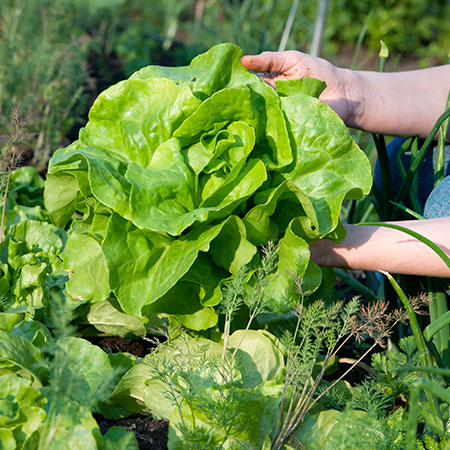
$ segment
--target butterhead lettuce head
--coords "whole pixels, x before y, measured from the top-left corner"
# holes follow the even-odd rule
[[[361,197],[369,191],[371,184],[370,164],[338,116],[317,98],[325,84],[313,79],[278,82],[276,91],[240,65],[241,48],[223,43],[196,57],[188,67],[146,67],[101,93],[90,110],[88,122],[73,144],[56,152],[50,163],[45,189],[45,203],[56,225],[63,226],[78,212],[65,251],[65,265],[71,277],[67,287],[72,296],[89,301],[99,301],[114,296],[124,312],[140,316],[156,313],[170,313],[189,328],[204,329],[214,325],[217,319],[214,308],[221,300],[221,286],[244,265],[251,267],[258,262],[261,247],[271,240],[278,244],[278,265],[272,276],[268,294],[270,307],[281,313],[292,308],[292,275],[303,280],[305,293],[312,293],[321,282],[320,270],[309,259],[309,240],[339,236],[339,212],[344,199]]]

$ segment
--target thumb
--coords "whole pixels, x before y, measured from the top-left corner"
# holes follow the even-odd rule
[[[285,63],[285,58],[282,53],[276,52],[264,52],[257,55],[246,55],[241,58],[241,63],[246,69],[257,72],[282,72],[283,67]]]

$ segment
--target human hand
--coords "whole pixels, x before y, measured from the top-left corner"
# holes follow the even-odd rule
[[[320,96],[320,100],[330,106],[342,119],[347,125],[351,125],[358,105],[349,97],[347,86],[351,85],[353,74],[350,70],[338,68],[326,60],[319,58],[297,51],[286,51],[282,52],[264,52],[258,55],[246,55],[241,58],[242,65],[249,70],[257,72],[260,77],[271,86],[275,88],[275,81],[310,77],[316,78],[326,82],[327,87]]]

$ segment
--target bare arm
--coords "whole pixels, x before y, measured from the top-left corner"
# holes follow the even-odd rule
[[[277,80],[300,78],[310,76],[326,81],[327,87],[319,99],[334,109],[348,126],[371,132],[391,135],[424,137],[428,135],[437,119],[444,111],[450,87],[450,65],[446,65],[422,70],[392,73],[384,73],[365,71],[355,71],[337,67],[325,60],[296,51],[264,52],[259,55],[244,56],[241,61],[246,68],[260,73],[261,78],[274,87]]]
[[[446,65],[432,68],[405,72],[385,73],[362,71],[351,72],[346,78],[353,81],[346,85],[347,92],[346,96],[352,100],[355,108],[348,125],[368,131],[391,135],[426,137],[429,133],[438,118],[445,110],[446,103],[450,88],[450,65]]]
[[[385,271],[393,273],[441,277],[450,277],[450,270],[438,255],[425,244],[403,232],[387,227],[346,225],[347,236],[340,244],[329,240],[322,240],[311,242],[311,257],[318,265],[373,271]],[[440,247],[450,257],[450,216],[446,218],[393,222],[410,229],[428,238]]]

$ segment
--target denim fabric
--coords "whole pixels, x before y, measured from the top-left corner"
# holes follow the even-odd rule
[[[424,212],[424,216],[428,218],[450,216],[450,181],[448,177],[450,174],[450,145],[445,146],[445,159],[444,157],[445,178],[434,188],[434,163],[435,147],[430,147],[418,170],[418,199],[421,206],[425,207]],[[391,173],[394,196],[398,193],[402,180],[396,160],[398,152],[406,141],[406,138],[394,138],[387,147],[388,156]],[[382,185],[380,168],[377,160],[374,173],[374,184],[381,190]],[[407,171],[410,164],[411,153],[408,149],[401,157],[402,164]],[[421,144],[419,141],[419,149]],[[407,206],[411,206],[406,202]]]
[[[425,204],[424,211],[424,216],[427,218],[437,218],[450,216],[450,176],[447,176],[433,189]]]

